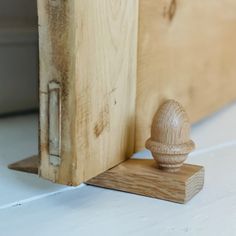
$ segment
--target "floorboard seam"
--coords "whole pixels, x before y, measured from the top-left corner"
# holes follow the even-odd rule
[[[1,210],[13,207],[22,206],[24,204],[32,202],[38,200],[48,197],[52,196],[65,192],[73,190],[84,187],[85,185],[86,184],[82,184],[76,187],[66,187],[57,191],[52,192],[50,193],[42,194],[32,197],[17,201],[7,204],[0,206],[0,210]]]

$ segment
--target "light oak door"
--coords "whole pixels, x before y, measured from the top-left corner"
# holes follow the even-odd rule
[[[135,150],[139,150],[144,147],[144,142],[148,137],[153,115],[160,103],[166,99],[176,99],[184,105],[193,122],[205,117],[236,98],[235,88],[236,84],[236,50],[234,46],[236,39],[236,4],[233,0],[217,1],[151,0],[38,0],[40,56],[40,176],[55,182],[70,185],[76,185],[118,164],[128,158]]]

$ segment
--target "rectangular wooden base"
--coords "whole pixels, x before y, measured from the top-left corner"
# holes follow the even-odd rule
[[[180,203],[184,203],[191,199],[195,195],[202,189],[204,182],[204,167],[195,165],[184,164],[179,172],[173,173],[165,172],[157,168],[156,164],[154,160],[150,160],[130,159],[111,169],[93,178],[86,182],[87,184],[111,189],[123,191],[146,196],[175,202]]]

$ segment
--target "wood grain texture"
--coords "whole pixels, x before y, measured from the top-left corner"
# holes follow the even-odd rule
[[[195,146],[194,142],[190,138],[190,125],[189,121],[188,116],[184,109],[177,101],[173,100],[167,100],[161,105],[154,116],[151,128],[151,136],[146,142],[146,148],[150,150],[154,158],[158,164],[160,169],[170,172],[177,172],[183,164],[187,157],[189,153],[193,150]]]
[[[138,15],[138,0],[132,0],[127,1],[119,0],[38,0],[39,26],[40,50],[40,154],[41,158],[40,175],[45,178],[60,183],[70,185],[76,185],[104,171],[121,162],[134,152],[135,95],[136,89],[136,71]],[[51,80],[59,83],[61,90],[61,107],[60,166],[55,166],[49,163],[48,136],[48,84]]]
[[[38,169],[40,161],[40,160],[39,156],[35,156],[37,155],[30,157],[29,157],[20,161],[13,163],[8,166],[9,169],[11,169],[24,172],[35,174],[38,174]]]
[[[179,203],[184,203],[188,201],[197,193],[202,189],[204,182],[204,168],[200,166],[184,164],[179,172],[173,173],[166,172],[158,169],[154,160],[148,160],[130,159],[111,169],[87,181],[87,184],[111,189],[118,190],[141,195],[149,197],[157,198],[171,201]]]
[[[236,84],[235,68],[236,64],[236,49],[234,46],[236,39],[236,2],[232,0],[221,1],[205,0],[207,1],[161,0],[140,0],[138,55],[137,107],[136,118],[136,150],[143,148],[145,141],[148,137],[153,115],[160,104],[166,99],[176,99],[185,107],[192,123],[210,114],[236,98],[235,88]]]

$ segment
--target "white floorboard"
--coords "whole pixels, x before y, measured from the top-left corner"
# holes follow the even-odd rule
[[[16,231],[18,235],[30,235],[33,231],[35,236],[44,235],[81,235],[85,236],[98,235],[169,235],[235,235],[236,231],[236,160],[235,155],[236,151],[236,147],[224,148],[215,152],[212,151],[193,158],[196,163],[204,164],[206,171],[205,188],[186,205],[178,204],[120,192],[87,186],[73,190],[68,191],[39,200],[26,203],[20,206],[8,208],[0,211],[0,232],[4,232],[4,236],[13,235]]]
[[[38,150],[37,115],[26,115],[24,116],[19,116],[11,118],[1,118],[0,121],[0,209],[13,205],[20,204],[26,200],[29,199],[39,198],[44,196],[58,191],[62,191],[65,187],[60,185],[54,184],[48,181],[38,178],[38,176],[26,173],[10,170],[7,168],[8,164],[12,163],[14,162],[36,154]]]
[[[197,149],[188,159],[188,163],[204,165],[206,173],[204,189],[186,205],[178,204],[115,191],[82,185],[76,188],[60,186],[38,178],[37,176],[18,172],[7,169],[7,164],[37,153],[37,120],[35,115],[4,119],[0,119],[0,232],[5,236],[50,235],[86,235],[123,235],[156,235],[236,235],[236,124],[235,120],[236,114],[236,104],[233,104],[201,122],[193,127],[192,137],[197,144]],[[145,151],[135,155],[146,158],[149,154]]]

